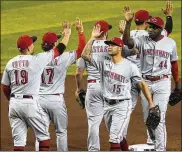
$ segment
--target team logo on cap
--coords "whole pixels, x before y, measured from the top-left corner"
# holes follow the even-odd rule
[[[155,22],[153,23],[157,22],[157,19],[156,18],[152,18],[152,22]]]

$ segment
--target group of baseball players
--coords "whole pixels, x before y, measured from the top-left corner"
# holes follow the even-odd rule
[[[110,40],[107,40],[109,31],[113,27],[104,20],[97,21],[94,26],[90,38],[87,43],[84,35],[84,31],[81,19],[76,19],[75,25],[78,32],[78,45],[77,49],[68,52],[64,52],[69,41],[71,33],[71,25],[65,20],[62,25],[63,29],[63,39],[59,42],[61,36],[51,32],[45,33],[42,38],[42,50],[45,52],[34,55],[34,42],[38,39],[35,36],[23,35],[18,38],[17,45],[20,54],[9,61],[6,66],[2,78],[2,89],[9,102],[9,120],[11,127],[15,151],[23,151],[26,144],[28,127],[32,128],[35,134],[36,140],[35,146],[36,151],[46,151],[50,150],[50,141],[49,126],[51,122],[54,124],[56,133],[57,143],[57,151],[68,151],[67,134],[67,112],[64,97],[66,72],[69,66],[74,63],[78,59],[76,63],[77,67],[75,76],[76,80],[77,93],[85,90],[83,84],[83,74],[85,69],[88,73],[87,82],[87,87],[85,101],[85,106],[88,122],[88,151],[100,151],[99,127],[103,118],[109,134],[110,151],[129,151],[129,147],[127,141],[127,132],[131,114],[135,107],[139,96],[140,96],[143,110],[144,123],[147,121],[149,110],[158,106],[160,111],[160,121],[156,129],[147,128],[147,144],[154,145],[156,151],[165,151],[167,137],[166,132],[165,119],[169,97],[171,90],[171,74],[175,83],[175,89],[179,89],[178,66],[177,58],[178,60],[176,45],[175,41],[167,36],[172,32],[172,15],[173,7],[170,1],[166,1],[166,8],[162,10],[166,17],[166,22],[165,27],[162,18],[155,16],[151,16],[147,10],[139,10],[134,14],[128,6],[123,8],[124,16],[124,20],[119,21],[119,27],[120,37],[114,37]],[[134,19],[136,26],[135,30],[130,31],[130,27],[133,19]]]

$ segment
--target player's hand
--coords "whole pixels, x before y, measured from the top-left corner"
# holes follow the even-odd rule
[[[134,16],[134,12],[133,14],[128,6],[125,6],[123,10],[124,15],[125,19],[127,22],[131,22]]]
[[[162,12],[167,16],[172,16],[173,10],[173,5],[170,0],[167,0],[166,3],[166,8],[165,9],[161,8]]]
[[[78,17],[75,22],[75,26],[77,31],[79,32],[77,33],[83,33],[84,31],[83,24],[82,26],[82,22]]]
[[[103,32],[104,31],[100,31],[101,27],[98,23],[96,26],[94,26],[91,37],[93,39],[98,38]]]
[[[62,24],[63,32],[60,33],[65,36],[70,36],[71,34],[71,24],[69,23],[65,20]]]
[[[126,22],[125,20],[120,20],[119,23],[119,31],[122,35],[124,33]]]

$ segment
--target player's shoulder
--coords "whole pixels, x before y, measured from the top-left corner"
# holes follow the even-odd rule
[[[93,45],[92,43],[93,48],[95,46],[109,46],[106,44],[105,43],[106,40],[94,40]]]
[[[133,63],[131,61],[126,58],[123,59],[126,64],[131,65]]]
[[[125,64],[126,64],[128,68],[130,68],[134,66],[135,67],[136,65],[136,67],[138,66],[126,58],[124,58]]]
[[[65,59],[69,57],[70,55],[75,54],[75,50],[70,50],[72,51],[68,51],[63,53],[59,56],[58,55],[57,59]]]
[[[104,42],[107,40],[94,40],[94,43],[92,43],[96,45],[99,44],[97,45],[106,44]]]
[[[7,62],[7,65],[12,64],[12,62],[17,61],[19,59],[19,55],[18,55],[14,57]]]
[[[76,64],[77,68],[85,68],[85,64],[86,64],[85,60],[81,57],[76,61]]]
[[[14,57],[8,61],[5,68],[7,69],[12,67],[12,63],[16,61],[18,61],[19,57],[19,55],[18,55]]]
[[[132,30],[130,33],[131,37],[135,37],[144,36],[148,36],[148,32],[145,30]]]
[[[77,62],[84,62],[84,59],[81,57],[77,59]]]
[[[175,40],[169,37],[163,37],[163,40],[167,41],[167,43],[176,44]]]

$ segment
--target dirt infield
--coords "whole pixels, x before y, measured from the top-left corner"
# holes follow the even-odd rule
[[[68,76],[66,80],[66,86],[65,97],[68,113],[68,143],[70,151],[87,151],[87,122],[85,110],[80,109],[79,105],[75,100],[74,94],[75,90],[75,78],[72,76]],[[168,110],[166,119],[168,139],[167,140],[167,150],[172,151],[170,150],[181,151],[181,103],[179,103],[174,107],[168,106]],[[142,144],[146,142],[146,133],[144,124],[142,118],[142,111],[140,102],[138,102],[137,106],[131,117],[131,119],[128,134],[128,140],[129,144]],[[8,103],[1,91],[1,151],[8,151],[13,150],[13,142],[11,132],[8,119]],[[108,134],[105,127],[104,122],[102,122],[100,129],[101,150],[109,150],[108,138]],[[35,138],[33,134],[32,130],[29,130],[28,134],[28,138],[26,150],[34,151],[34,144]],[[56,138],[53,125],[51,125],[50,130],[52,139],[51,142],[51,150],[56,150]]]

